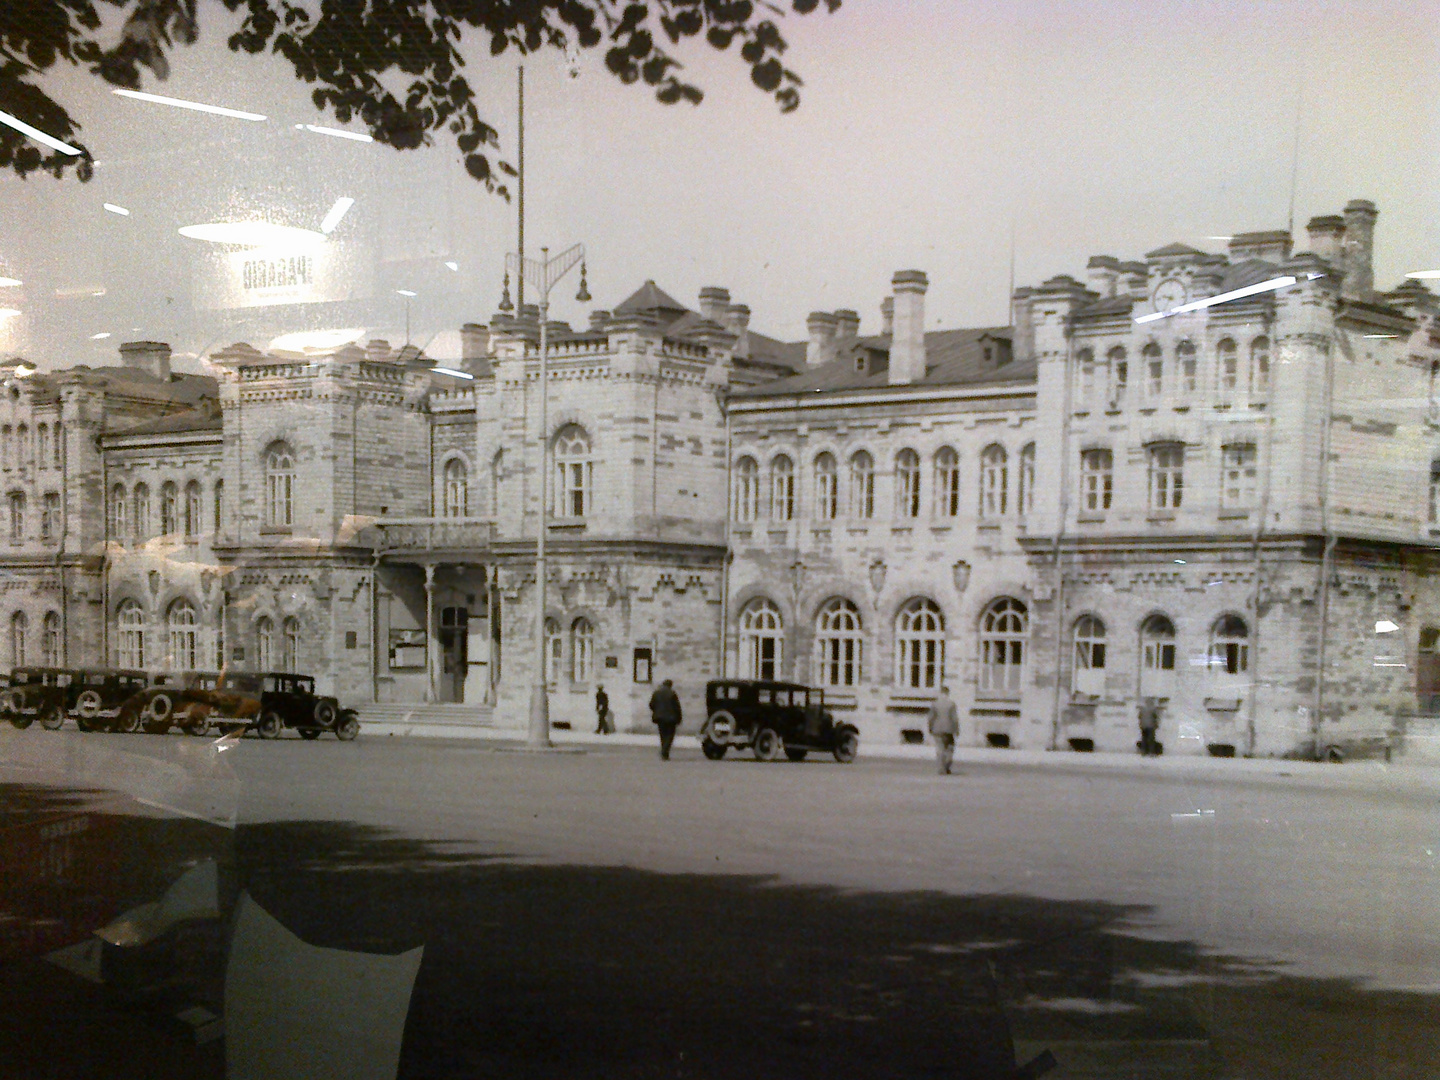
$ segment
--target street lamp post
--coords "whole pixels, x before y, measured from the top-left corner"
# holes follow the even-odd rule
[[[536,559],[536,615],[535,619],[536,677],[531,698],[527,742],[531,748],[550,746],[547,685],[545,616],[547,577],[546,546],[550,498],[548,410],[548,297],[553,286],[578,263],[582,264],[580,289],[576,299],[583,303],[590,299],[586,285],[583,245],[577,244],[552,258],[548,256],[548,248],[542,247],[540,260],[527,258],[520,254],[507,254],[507,271],[513,272],[520,281],[529,283],[537,293],[540,331],[539,358],[539,423],[541,483]]]

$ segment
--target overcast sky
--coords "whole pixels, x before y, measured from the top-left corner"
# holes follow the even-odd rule
[[[1306,220],[1362,196],[1378,204],[1376,286],[1392,288],[1407,271],[1440,267],[1440,12],[1427,3],[1183,2],[848,0],[838,15],[786,19],[790,64],[806,79],[801,109],[782,116],[735,59],[697,48],[685,57],[708,96],[700,107],[658,105],[644,87],[623,87],[588,56],[574,78],[558,54],[527,61],[527,245],[585,243],[594,307],[612,307],[649,277],[692,307],[701,286],[722,285],[753,309],[752,327],[791,340],[804,337],[807,312],[852,306],[872,333],[893,271],[913,267],[928,272],[927,322],[938,327],[1004,323],[1013,231],[1018,285],[1083,268],[1092,253],[1136,257],[1173,239],[1220,251],[1219,235],[1286,226],[1297,104],[1301,115],[1295,210],[1299,248]],[[145,89],[267,114],[264,124],[206,116],[115,97],[88,75],[61,72],[48,85],[84,124],[84,138],[100,164],[93,182],[0,176],[0,274],[25,280],[0,298],[24,314],[0,324],[0,351],[20,352],[46,367],[108,362],[118,341],[143,335],[194,353],[243,338],[261,346],[282,331],[363,325],[368,335],[404,339],[407,288],[411,339],[445,353],[460,322],[489,319],[499,298],[504,251],[515,245],[514,209],[468,179],[452,144],[406,153],[296,131],[296,123],[329,123],[282,62],[231,55],[223,46],[232,18],[212,0],[202,0],[202,42],[173,54],[170,80]],[[252,218],[314,228],[339,195],[358,200],[333,238],[345,247],[355,298],[346,303],[210,311],[201,283],[208,245],[177,235],[181,224]],[[478,42],[469,42],[470,76],[513,158],[515,56],[492,60]],[[554,314],[584,324],[572,279],[554,292]],[[107,200],[132,210],[126,218],[102,210]]]

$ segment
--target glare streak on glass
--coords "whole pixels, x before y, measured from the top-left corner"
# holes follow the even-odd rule
[[[12,287],[19,286],[24,283],[19,279],[8,277],[0,277],[0,287]]]
[[[1297,278],[1288,275],[1267,280],[1250,286],[1198,300],[1163,312],[1157,312],[1139,317],[1134,320],[1137,324],[1152,322],[1173,315],[1197,310],[1264,292],[1273,291],[1296,284]]]
[[[373,137],[367,134],[307,124],[305,125],[296,125],[307,131],[332,137],[367,143],[374,142]]]
[[[268,118],[264,115],[191,101],[119,88],[111,90],[115,95],[168,106],[250,121],[264,121]]]
[[[350,197],[341,197],[335,202],[322,221],[320,228],[321,232],[328,235],[336,228],[349,210],[354,204],[355,200]]]
[[[84,152],[49,135],[20,120],[7,112],[0,111],[0,122],[5,124],[47,147],[70,156],[79,156]]]
[[[111,203],[103,203],[103,208],[107,211],[120,216],[129,216],[130,212],[127,208]]]

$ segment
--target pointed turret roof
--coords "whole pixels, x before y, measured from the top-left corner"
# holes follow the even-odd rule
[[[1150,259],[1187,256],[1204,256],[1208,253],[1182,243],[1176,242],[1146,253],[1145,258]]]
[[[666,312],[676,315],[685,313],[688,309],[657,286],[653,280],[647,280],[639,289],[614,309],[615,315],[654,312]]]

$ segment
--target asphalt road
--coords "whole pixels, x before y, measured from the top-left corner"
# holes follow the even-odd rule
[[[947,778],[922,761],[709,762],[689,750],[662,764],[652,750],[621,745],[536,755],[472,741],[363,737],[355,743],[246,740],[217,758],[200,756],[195,740],[25,732],[25,768],[0,769],[0,782],[93,787],[109,768],[132,786],[147,766],[206,775],[182,797],[231,806],[236,828],[216,830],[231,857],[231,880],[308,943],[387,954],[425,945],[400,1063],[400,1076],[1001,1076],[1048,1047],[1061,1063],[1052,1076],[1440,1077],[1440,903],[1436,798],[1429,790],[1327,790],[1298,779],[1148,774],[1101,775],[969,765]],[[178,1053],[155,1028],[156,1054],[179,1055],[172,1075],[217,1075],[215,1052]],[[79,995],[73,1008],[100,1030],[112,1004]],[[6,1075],[39,1075],[39,1050],[6,1063]],[[10,964],[3,979],[46,979],[72,995],[53,974]],[[86,1057],[92,1075],[125,1075],[117,1064]],[[21,1012],[4,1021],[14,1036],[38,1019]]]

